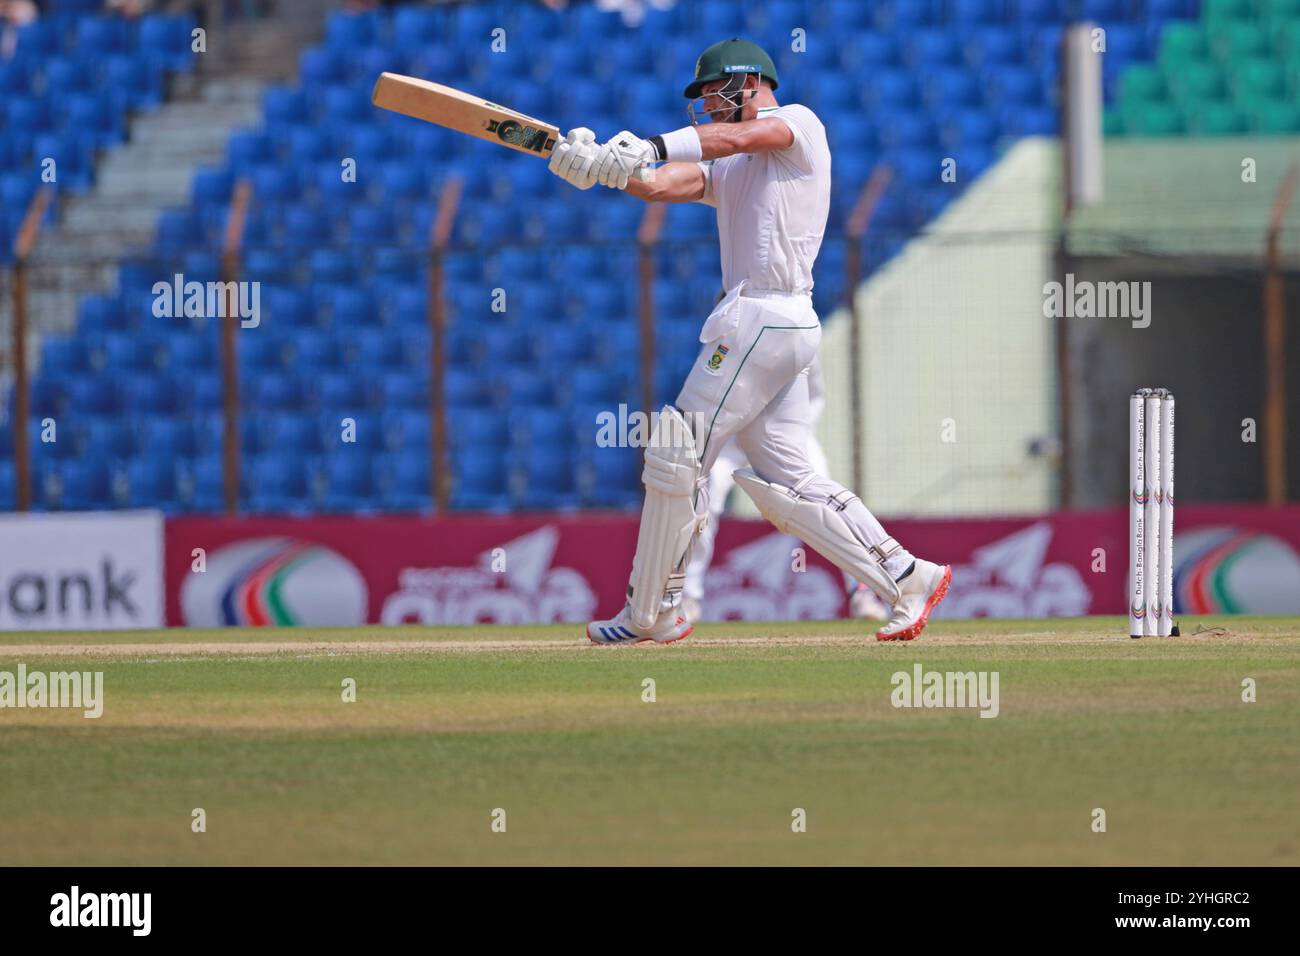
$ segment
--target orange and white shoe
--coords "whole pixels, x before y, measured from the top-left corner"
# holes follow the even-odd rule
[[[672,608],[662,611],[654,626],[648,630],[640,628],[631,623],[630,608],[626,605],[614,619],[590,622],[587,626],[587,637],[592,643],[605,645],[612,644],[631,644],[652,641],[662,644],[674,643],[693,632],[693,625],[679,609]]]
[[[946,596],[951,582],[951,567],[947,565],[942,566],[916,558],[913,572],[899,582],[901,594],[899,601],[894,605],[891,620],[875,634],[877,641],[912,640],[922,632],[934,607]]]

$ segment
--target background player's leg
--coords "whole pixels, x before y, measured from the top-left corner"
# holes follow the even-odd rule
[[[704,578],[713,558],[715,541],[719,523],[728,497],[735,484],[733,471],[748,464],[733,439],[724,447],[706,478],[707,505],[703,509],[707,514],[707,520],[691,547],[683,593],[683,612],[689,621],[700,620],[704,595]]]

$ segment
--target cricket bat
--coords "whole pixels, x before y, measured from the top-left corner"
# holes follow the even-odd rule
[[[377,79],[372,92],[372,103],[379,107],[492,142],[522,152],[549,159],[557,143],[563,138],[558,127],[474,95],[420,78],[385,72]],[[653,171],[646,166],[635,173],[635,178],[645,181],[653,178]]]

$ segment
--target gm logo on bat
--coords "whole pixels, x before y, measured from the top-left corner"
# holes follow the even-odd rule
[[[494,133],[503,141],[517,147],[540,153],[554,146],[554,140],[549,137],[546,131],[511,120],[502,121],[488,120],[488,131]]]

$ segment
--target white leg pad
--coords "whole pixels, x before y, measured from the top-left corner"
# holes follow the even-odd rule
[[[666,597],[671,603],[682,589],[685,573],[685,562],[693,537],[707,516],[696,514],[694,501],[701,474],[701,464],[692,433],[680,411],[667,405],[660,414],[645,453],[643,480],[646,490],[628,595],[633,625],[650,629],[657,620]]]
[[[860,539],[842,513],[844,507],[854,499],[850,496],[843,502],[821,503],[801,497],[798,490],[765,481],[748,468],[735,471],[735,479],[754,502],[761,514],[779,530],[799,538],[815,549],[847,574],[869,585],[881,598],[892,606],[900,600],[899,584],[884,570],[883,562],[900,547],[891,537],[873,548]]]

